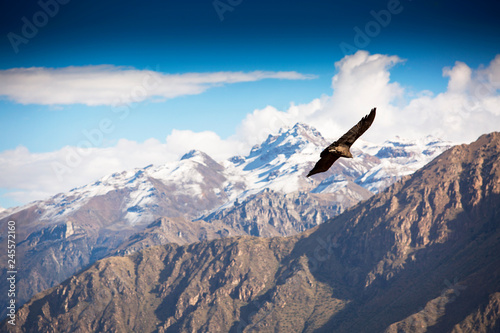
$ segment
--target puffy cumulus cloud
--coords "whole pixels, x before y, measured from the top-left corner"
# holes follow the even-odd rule
[[[413,99],[397,113],[401,122],[401,130],[408,135],[419,136],[430,134],[457,142],[470,142],[482,134],[500,130],[500,95],[498,91],[500,87],[500,54],[486,67],[482,66],[477,69],[472,69],[464,63],[457,61],[453,67],[443,69],[443,77],[449,77],[447,90],[435,96],[431,95],[421,96]]]
[[[37,67],[27,68],[14,68],[0,71],[0,94],[18,103],[25,104],[59,105],[72,104],[83,104],[91,106],[100,105],[109,105],[116,106],[138,102],[153,97],[167,99],[186,95],[199,94],[212,87],[234,83],[256,81],[266,79],[284,79],[291,80],[310,79],[315,77],[291,71],[287,72],[258,71],[248,72],[224,72],[202,73],[168,74],[150,70],[142,70],[126,67],[120,67],[109,65],[54,68]]]
[[[253,145],[265,140],[269,134],[277,132],[280,128],[291,125],[294,120],[288,112],[279,111],[274,107],[268,106],[263,109],[256,109],[245,117],[237,129],[237,134],[234,138],[237,140],[241,141],[248,145]]]
[[[348,108],[344,112],[348,114],[377,105],[386,105],[402,95],[403,90],[398,83],[391,83],[389,69],[404,61],[396,56],[388,56],[379,54],[371,55],[365,51],[360,51],[353,55],[345,57],[335,64],[338,73],[333,77],[332,82],[333,93],[332,98],[332,106]]]
[[[235,155],[239,155],[246,147],[242,142],[230,138],[225,140],[220,138],[216,133],[211,131],[195,132],[188,130],[174,130],[166,137],[166,147],[168,151],[178,157],[193,149],[202,151],[206,153],[216,160],[223,160]]]
[[[297,122],[304,122],[317,128],[325,137],[334,138],[341,135],[368,113],[372,107],[377,106],[381,112],[377,116],[378,125],[384,124],[388,125],[393,123],[393,113],[397,108],[390,103],[402,100],[404,93],[403,88],[397,83],[390,82],[390,74],[389,69],[404,61],[396,56],[389,56],[377,54],[371,55],[365,51],[359,51],[355,54],[345,57],[334,64],[338,72],[332,79],[332,94],[321,96],[308,103],[296,105],[292,103],[287,110],[281,111],[271,106],[259,110],[255,110],[244,119],[237,130],[236,137],[240,140],[255,144],[260,142],[271,133],[276,133],[282,126],[291,126]],[[377,139],[377,136],[371,133],[372,138]],[[382,136],[387,139],[387,133]]]
[[[449,78],[448,87],[445,92],[435,95],[429,91],[423,91],[416,94],[407,92],[402,84],[390,81],[390,71],[392,67],[406,61],[396,56],[376,54],[372,55],[365,51],[359,51],[353,55],[347,56],[335,63],[337,72],[332,81],[333,94],[315,99],[309,103],[297,105],[292,104],[289,109],[282,111],[270,106],[260,110],[255,110],[243,120],[237,133],[243,140],[252,141],[254,137],[260,141],[269,133],[276,133],[279,127],[292,125],[296,122],[304,122],[314,126],[327,138],[334,139],[340,136],[352,126],[373,107],[377,107],[377,117],[374,124],[363,138],[370,141],[382,142],[397,135],[411,139],[432,135],[456,142],[470,142],[482,134],[500,129],[500,96],[498,92],[500,88],[500,55],[496,56],[489,65],[473,69],[466,64],[458,61],[451,67],[443,68],[443,76]]]
[[[345,57],[336,63],[337,74],[332,79],[333,94],[326,99],[322,108],[305,119],[326,135],[331,132],[334,137],[342,134],[356,123],[374,107],[378,107],[382,112],[377,113],[377,121],[378,125],[392,123],[391,115],[394,107],[391,103],[396,102],[403,97],[403,90],[398,83],[390,82],[390,69],[397,64],[405,61],[397,56],[390,56],[378,54],[371,55],[365,51],[359,51],[353,55]]]
[[[239,154],[246,154],[251,147],[264,141],[269,135],[278,133],[281,128],[293,126],[296,122],[305,122],[310,123],[310,116],[322,110],[328,98],[326,95],[313,100],[309,103],[296,105],[293,102],[286,111],[281,111],[272,106],[267,106],[262,109],[257,109],[247,115],[238,126],[234,135],[228,139],[234,142],[238,142]]]
[[[465,63],[457,61],[454,67],[452,68],[447,67],[443,69],[443,76],[446,76],[450,78],[448,84],[448,92],[464,92],[468,87],[471,82],[472,71],[470,67],[465,64]]]

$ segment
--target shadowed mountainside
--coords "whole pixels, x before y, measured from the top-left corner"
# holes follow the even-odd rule
[[[344,332],[467,332],[478,331],[493,332],[499,329],[500,249],[500,132],[482,136],[472,144],[453,147],[419,171],[399,181],[381,193],[359,204],[326,223],[298,235],[284,238],[260,238],[247,236],[208,241],[182,246],[174,244],[149,248],[126,257],[112,257],[98,261],[88,269],[31,299],[17,314],[17,328],[21,331],[76,331],[211,332],[217,331]],[[2,328],[10,329],[5,321]]]
[[[245,234],[268,237],[293,235],[320,224],[361,200],[366,199],[403,176],[410,174],[448,148],[451,143],[430,137],[409,141],[398,138],[380,145],[361,142],[353,160],[341,160],[328,171],[311,179],[304,177],[327,142],[317,130],[310,126],[298,123],[291,128],[284,128],[276,135],[270,135],[261,144],[254,146],[247,156],[236,156],[224,161],[216,161],[203,152],[194,150],[187,153],[178,161],[110,174],[94,182],[24,206],[0,211],[0,242],[5,240],[8,220],[16,221],[16,260],[18,290],[17,299],[19,307],[37,293],[56,285],[97,260],[116,254],[128,254],[149,246],[175,242],[181,245],[198,241]],[[0,262],[0,294],[7,294],[7,259]],[[0,303],[0,320],[5,317],[7,304]]]

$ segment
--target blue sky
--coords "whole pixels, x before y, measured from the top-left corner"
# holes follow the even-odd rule
[[[103,167],[100,173],[82,169],[104,164],[81,163],[56,181],[59,185],[53,187],[47,179],[54,177],[54,161],[64,160],[63,150],[78,145],[87,139],[83,133],[95,130],[103,119],[111,121],[112,127],[92,149],[118,149],[121,140],[146,145],[147,139],[173,154],[164,160],[172,159],[191,146],[172,148],[166,140],[190,131],[208,136],[232,147],[226,154],[216,151],[222,157],[230,153],[243,153],[229,144],[238,141],[240,151],[252,143],[252,121],[274,114],[324,124],[319,119],[305,116],[312,101],[326,97],[334,100],[322,102],[321,111],[341,106],[353,111],[352,118],[338,120],[331,128],[345,127],[368,110],[357,110],[334,90],[343,91],[338,85],[332,91],[332,78],[350,68],[345,56],[352,57],[357,48],[369,55],[383,55],[368,71],[378,71],[377,78],[390,74],[390,80],[380,81],[380,94],[390,96],[377,102],[409,111],[413,104],[432,105],[438,110],[454,98],[449,93],[451,77],[473,107],[482,105],[483,95],[474,97],[471,87],[481,79],[495,77],[496,69],[491,63],[500,52],[500,4],[495,1],[458,2],[454,1],[252,1],[246,0],[194,1],[41,1],[4,2],[0,15],[0,66],[2,83],[0,89],[0,158],[5,161],[0,178],[0,207],[14,206],[89,182],[115,168],[140,167],[149,157],[137,158],[137,164],[123,162],[116,152],[116,161]],[[62,101],[48,97],[67,94],[79,80],[68,68],[76,67],[97,77],[97,86],[115,72],[146,75],[151,71],[165,75],[186,75],[203,81],[201,86],[191,83],[187,93],[156,93],[130,105],[126,117],[120,118],[116,108],[108,101],[98,100],[92,106],[76,98]],[[71,72],[68,85],[56,89],[34,84],[36,77],[21,70],[33,67],[38,68],[38,75],[47,75],[52,82]],[[440,134],[451,140],[461,139],[422,123],[415,135]],[[495,127],[476,124],[466,140]],[[484,122],[496,121],[498,115],[485,107]],[[489,95],[496,102],[498,88],[492,80],[488,85]],[[211,73],[227,73],[216,83],[206,81]],[[303,105],[295,118],[291,116],[290,104]],[[229,73],[252,73],[250,77],[228,78]],[[358,62],[370,62],[372,58],[358,55]],[[362,99],[370,94],[352,94],[352,99]],[[36,27],[36,34],[25,26],[27,21]],[[44,169],[36,162],[41,160],[52,166]],[[462,84],[462,78],[470,73],[472,79]],[[349,80],[338,80],[348,88]],[[399,112],[393,109],[392,122]],[[353,46],[346,55],[345,45]],[[451,75],[442,75],[446,67]],[[467,125],[457,123],[456,130]],[[86,176],[74,177],[75,172]],[[455,115],[441,115],[449,119]],[[374,133],[373,140],[381,140]],[[162,162],[161,157],[151,162]]]

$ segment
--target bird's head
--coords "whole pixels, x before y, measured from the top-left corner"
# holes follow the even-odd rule
[[[354,158],[353,157],[350,151],[349,152],[348,150],[347,155],[346,157],[350,158]]]

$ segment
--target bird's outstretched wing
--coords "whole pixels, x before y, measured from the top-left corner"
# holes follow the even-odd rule
[[[364,117],[354,126],[340,138],[335,142],[334,141],[333,145],[337,146],[341,144],[346,145],[349,147],[370,127],[374,120],[376,113],[376,108],[373,108],[369,114]]]
[[[316,163],[313,169],[308,173],[307,177],[308,177],[317,173],[323,172],[328,170],[333,164],[340,156],[340,155],[332,153],[323,153],[326,151],[322,151],[324,152],[319,156],[321,156],[320,160]]]
[[[349,152],[350,146],[370,127],[374,120],[376,112],[376,108],[373,108],[369,114],[361,119],[359,122],[340,138],[325,149],[324,149],[320,155],[320,160],[315,165],[313,169],[308,173],[307,177],[308,177],[317,173],[324,172],[328,170],[338,158],[342,156],[347,157],[347,156],[352,157]],[[344,146],[344,152],[341,150],[330,148]],[[349,155],[345,156],[345,149]]]

